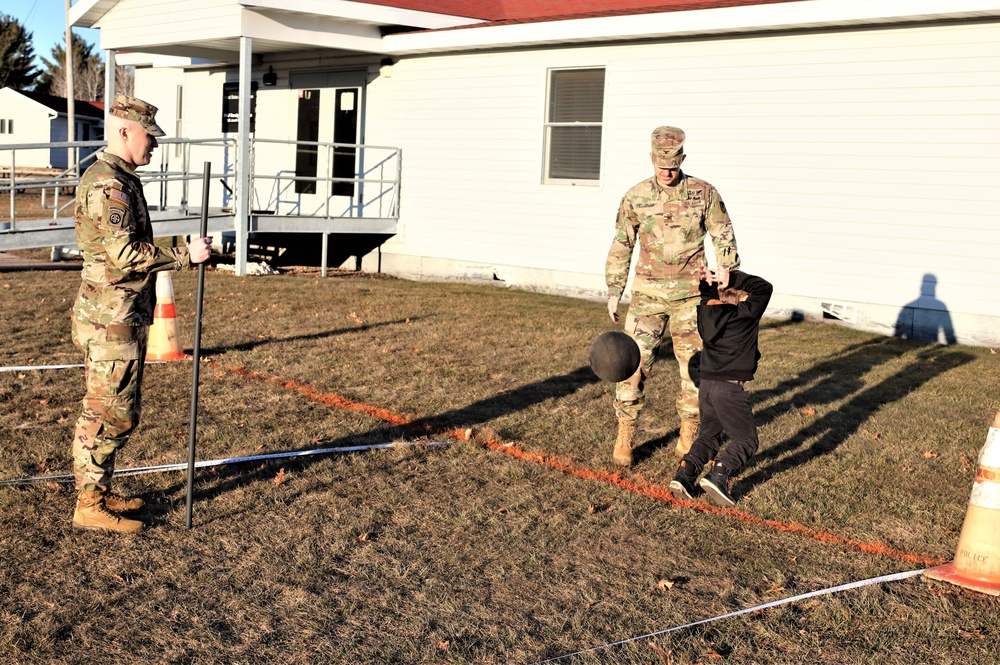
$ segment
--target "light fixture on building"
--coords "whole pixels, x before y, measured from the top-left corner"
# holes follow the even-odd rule
[[[263,74],[262,79],[263,85],[267,87],[272,87],[276,85],[277,81],[277,74],[273,71],[273,67],[269,65],[269,68],[267,72]]]

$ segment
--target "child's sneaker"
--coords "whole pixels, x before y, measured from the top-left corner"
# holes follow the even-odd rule
[[[693,498],[695,482],[697,477],[697,472],[693,470],[691,463],[683,459],[680,463],[673,479],[669,484],[669,488],[673,496],[678,499],[690,500]]]
[[[709,501],[717,505],[725,507],[733,507],[736,503],[730,494],[729,489],[729,475],[725,468],[720,464],[716,463],[709,472],[699,483],[700,487],[704,490]]]

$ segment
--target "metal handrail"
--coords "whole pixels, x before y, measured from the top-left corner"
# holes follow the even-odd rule
[[[399,194],[401,183],[401,150],[397,147],[347,143],[251,138],[251,156],[256,145],[269,144],[313,148],[326,154],[327,172],[316,176],[297,176],[292,169],[282,168],[263,174],[251,158],[250,198],[255,197],[257,183],[275,183],[267,186],[273,193],[266,206],[274,214],[333,219],[345,217],[399,219]],[[224,137],[208,139],[166,138],[157,140],[160,145],[181,145],[180,164],[171,164],[171,156],[176,163],[175,150],[158,150],[159,164],[137,173],[146,186],[147,200],[157,202],[160,210],[179,209],[182,214],[189,214],[189,184],[204,176],[191,170],[193,148],[222,150],[221,159],[212,159],[213,163],[221,165],[221,170],[211,176],[223,181],[230,192],[239,166],[230,161],[238,140]],[[60,206],[60,194],[65,189],[76,189],[80,180],[80,174],[96,155],[96,150],[66,169],[36,177],[18,177],[18,153],[34,150],[69,149],[79,155],[81,150],[106,147],[104,140],[67,142],[11,144],[0,145],[0,157],[9,152],[9,166],[0,166],[0,193],[8,192],[10,196],[10,220],[5,229],[0,228],[0,235],[17,230],[16,195],[26,191],[41,190],[43,206],[53,212],[54,220],[73,203],[74,197]],[[301,194],[296,201],[283,198],[292,182],[308,181],[317,183],[318,208],[310,213],[303,213]],[[342,149],[354,150],[356,174],[352,177],[335,177],[332,173],[334,152]],[[352,183],[356,184],[353,196],[333,195],[334,183]],[[51,189],[55,193],[52,204],[48,204],[47,193]],[[290,211],[281,210],[282,204],[293,204]],[[365,160],[375,160],[371,167],[365,168]],[[341,214],[331,213],[331,207],[336,205]],[[9,168],[9,177],[4,177],[1,172]],[[278,167],[288,167],[287,162],[281,162]],[[176,189],[179,183],[181,190],[179,198]],[[326,194],[320,193],[325,185]]]

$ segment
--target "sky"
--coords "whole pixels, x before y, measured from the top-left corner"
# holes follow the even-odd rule
[[[66,8],[65,0],[0,0],[0,13],[11,16],[19,21],[32,36],[32,44],[34,49],[36,66],[40,69],[44,69],[40,56],[51,59],[51,51],[57,42],[61,45],[65,44]],[[95,46],[95,52],[99,52],[99,30],[74,28],[74,33]]]

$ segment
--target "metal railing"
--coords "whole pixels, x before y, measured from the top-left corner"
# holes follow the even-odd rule
[[[398,220],[401,177],[401,151],[394,147],[339,143],[251,138],[250,215],[262,213],[278,216],[312,217],[330,219],[352,218],[359,219],[372,218]],[[0,145],[0,194],[9,193],[9,222],[0,219],[0,236],[18,230],[17,195],[40,190],[41,205],[52,212],[52,219],[67,219],[65,213],[75,199],[71,193],[65,201],[61,198],[76,189],[82,174],[105,144],[100,141]],[[201,202],[192,200],[192,194],[200,198],[200,187],[191,188],[191,183],[203,179],[202,161],[213,163],[212,178],[223,181],[223,190],[214,193],[223,210],[231,211],[239,165],[233,162],[238,152],[235,138],[204,139],[165,138],[158,141],[162,148],[154,153],[155,167],[147,167],[138,171],[150,209],[174,210],[180,215],[196,214]],[[64,170],[30,169],[17,164],[30,162],[27,151],[62,149],[74,152],[75,161]],[[303,149],[317,153],[317,163],[325,166],[325,173],[314,176],[296,175],[293,167],[296,152]],[[354,177],[334,177],[334,157],[339,154],[354,155]],[[296,182],[313,182],[316,193],[294,192]],[[350,196],[336,193],[337,183],[352,183]],[[266,201],[262,205],[258,194],[258,185],[268,192]],[[260,169],[262,162],[275,170]],[[262,158],[256,157],[261,152],[268,153]]]
[[[261,174],[256,167],[258,160],[252,157],[255,167],[251,180],[251,187],[256,193],[258,182],[273,182],[264,208],[276,215],[292,215],[331,218],[361,218],[370,217],[399,219],[399,194],[401,175],[401,150],[393,147],[357,144],[253,138],[251,145],[252,155],[256,155],[261,146],[292,146],[295,153],[304,149],[316,151],[317,163],[324,163],[326,174],[314,176],[297,175],[294,169],[279,169],[272,174]],[[354,177],[339,177],[334,175],[335,156],[354,156]],[[315,193],[294,192],[295,183],[315,183]],[[337,194],[335,185],[350,182],[352,191],[350,195]],[[321,150],[326,157],[322,161],[318,158]],[[311,208],[304,208],[306,201],[310,201]]]

